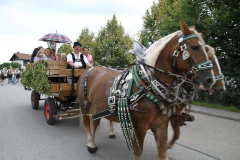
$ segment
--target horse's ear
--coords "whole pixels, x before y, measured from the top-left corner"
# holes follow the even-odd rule
[[[195,25],[194,25],[190,27],[192,29],[196,29]]]
[[[185,36],[191,34],[191,33],[188,26],[186,24],[183,20],[182,18],[181,20],[181,30],[182,32]]]
[[[215,49],[212,47],[208,45],[204,45],[206,46],[204,47],[209,57],[210,56],[215,55]]]

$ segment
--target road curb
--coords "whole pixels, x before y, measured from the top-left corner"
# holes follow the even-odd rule
[[[201,114],[206,115],[217,117],[226,119],[240,122],[240,119],[238,118],[231,117],[223,115],[213,113],[201,111],[193,109],[191,109],[191,112],[197,113]]]

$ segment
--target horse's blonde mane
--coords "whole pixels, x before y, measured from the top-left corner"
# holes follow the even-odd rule
[[[160,54],[162,50],[171,39],[176,36],[180,34],[181,32],[181,30],[179,30],[160,39],[150,46],[149,49],[147,49],[145,53],[146,55],[145,60],[146,64],[147,64],[154,67],[157,59]],[[201,45],[204,46],[205,46],[205,42],[202,37],[200,33],[195,30],[194,28],[190,28],[190,30],[194,32],[194,33],[198,38],[199,42],[201,42]],[[212,51],[211,49],[211,53],[213,53]],[[215,54],[215,51],[214,52]]]
[[[171,39],[176,36],[180,34],[181,32],[182,31],[177,31],[173,33],[160,39],[153,44],[147,49],[145,53],[146,55],[145,59],[146,63],[147,64],[154,67],[157,59],[160,54],[162,50]]]

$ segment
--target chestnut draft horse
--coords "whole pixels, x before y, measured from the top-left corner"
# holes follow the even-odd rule
[[[212,93],[219,94],[225,91],[226,89],[224,81],[224,77],[221,71],[221,70],[217,57],[216,57],[214,48],[208,45],[206,45],[205,48],[207,52],[208,56],[208,58],[212,61],[213,65],[213,71],[215,76],[216,82],[209,90],[209,93],[212,94]],[[182,116],[182,110],[187,106],[184,104],[180,105],[178,105],[177,109],[176,114],[172,115],[170,119],[171,125],[173,129],[173,136],[169,143],[168,142],[168,147],[169,149],[172,148],[175,143],[178,138],[179,140],[180,130],[180,124],[189,118],[192,118],[189,116]],[[203,87],[199,87],[200,89],[204,89]],[[184,88],[184,83],[183,86]]]
[[[136,64],[131,71],[132,74],[127,73],[119,77],[124,78],[116,85],[122,88],[117,88],[115,93],[117,104],[115,100],[111,101],[109,92],[112,91],[116,78],[124,72],[116,71],[101,67],[97,67],[83,74],[78,81],[78,85],[77,98],[78,98],[84,125],[87,131],[88,139],[87,147],[89,152],[93,153],[97,151],[97,147],[95,143],[95,135],[96,129],[100,122],[100,118],[96,119],[92,122],[91,120],[95,115],[107,110],[112,113],[109,104],[115,104],[118,106],[116,115],[107,115],[105,118],[111,121],[120,122],[123,134],[126,140],[127,146],[131,145],[131,148],[134,152],[134,159],[139,160],[143,150],[143,144],[147,130],[150,129],[153,131],[157,147],[160,160],[164,160],[167,159],[167,132],[169,119],[170,115],[162,114],[162,111],[167,109],[178,103],[179,98],[171,93],[181,85],[180,82],[177,87],[173,88],[176,77],[180,77],[177,73],[184,72],[194,74],[194,78],[197,78],[204,87],[208,90],[215,81],[212,69],[212,64],[209,60],[203,45],[203,40],[200,34],[195,30],[190,30],[188,26],[181,20],[181,30],[173,33],[155,42],[146,52],[146,64]],[[137,99],[131,108],[127,108],[123,102],[125,93],[131,94],[130,101]],[[127,92],[123,88],[127,86],[125,82],[129,82],[127,79],[131,79],[131,77],[135,77],[130,90]],[[174,54],[176,50],[176,45],[179,52],[175,67],[172,66]],[[186,81],[186,77],[181,77],[182,82]],[[140,91],[144,93],[139,97]],[[126,137],[126,132],[130,133]],[[126,110],[130,112],[122,112]],[[124,123],[124,115],[126,120]],[[180,34],[182,38],[179,39]]]

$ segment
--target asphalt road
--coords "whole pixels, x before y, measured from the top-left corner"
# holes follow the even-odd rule
[[[11,85],[5,82],[5,86],[0,86],[0,160],[82,160],[114,160],[133,159],[133,153],[128,151],[118,124],[115,128],[117,138],[113,140],[108,138],[108,126],[107,121],[103,119],[99,130],[96,135],[96,142],[98,146],[98,151],[94,154],[90,154],[86,149],[87,139],[87,135],[84,127],[79,128],[79,119],[75,119],[63,120],[52,126],[49,125],[45,122],[43,108],[43,101],[41,101],[39,110],[32,110],[30,102],[30,91],[25,91],[19,84]],[[178,140],[176,145],[170,150],[168,150],[168,158],[171,160],[214,160],[218,159],[227,160],[240,160],[240,122],[200,114],[192,113],[195,117],[195,121],[187,123],[187,126],[182,126],[181,131],[180,140]],[[154,160],[158,158],[155,141],[151,131],[148,131],[145,141],[143,154],[141,160]],[[169,126],[169,140],[172,135],[172,130]]]

